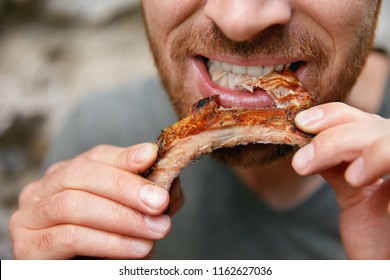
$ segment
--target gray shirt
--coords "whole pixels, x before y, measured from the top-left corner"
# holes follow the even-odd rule
[[[172,230],[166,238],[156,242],[154,257],[158,259],[344,259],[345,255],[340,241],[338,220],[339,211],[332,189],[326,184],[300,205],[293,209],[282,211],[274,211],[250,191],[229,168],[206,157],[184,170],[180,177],[186,201],[184,206],[173,218]],[[82,102],[70,115],[68,121],[53,143],[45,162],[45,166],[57,161],[70,158],[98,144],[109,144],[127,146],[140,142],[153,141],[158,136],[160,129],[167,126],[176,120],[168,100],[159,82],[155,78],[124,87],[112,92],[92,95]]]

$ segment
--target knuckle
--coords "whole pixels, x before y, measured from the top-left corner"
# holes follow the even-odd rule
[[[72,187],[75,181],[77,181],[77,178],[81,177],[86,165],[88,164],[88,160],[83,158],[75,158],[71,160],[65,165],[64,165],[58,177],[58,183],[63,186],[68,187]]]
[[[114,187],[116,192],[121,196],[128,195],[129,191],[130,182],[132,181],[131,178],[129,178],[128,174],[124,172],[122,174],[122,172],[115,178],[114,183]]]
[[[61,179],[60,179],[63,175],[63,173],[69,163],[69,161],[63,161],[54,164],[47,169],[42,180],[46,180],[47,182],[60,183]]]
[[[48,168],[45,173],[46,176],[52,176],[57,173],[61,170],[62,170],[62,169],[66,163],[66,161],[62,161],[55,163]]]
[[[58,162],[50,166],[46,171],[44,175],[44,178],[47,180],[52,181],[56,181],[58,176],[62,176],[62,174],[64,170],[69,163],[69,161],[61,161],[63,162]]]
[[[134,218],[135,214],[131,213],[132,212],[129,207],[128,209],[127,207],[122,205],[117,205],[119,206],[115,206],[112,211],[112,220],[124,224],[126,224]]]
[[[111,146],[112,145],[105,144],[101,144],[92,148],[85,154],[86,158],[93,160],[97,160],[99,159],[101,154],[106,152]]]
[[[43,216],[44,219],[48,221],[59,222],[68,220],[70,216],[72,216],[79,203],[79,199],[76,191],[69,190],[65,190],[52,197],[49,199],[42,200],[38,202],[35,206],[35,212]]]
[[[73,176],[76,174],[80,173],[80,171],[82,171],[85,165],[87,165],[89,161],[87,159],[83,158],[75,158],[71,160],[65,169],[66,172],[64,173],[71,175],[69,176]]]
[[[80,229],[77,226],[68,224],[63,226],[62,226],[59,231],[58,237],[58,241],[61,247],[65,248],[69,251],[74,251],[78,248],[82,238],[82,233]]]
[[[54,217],[58,216],[56,209],[51,205],[53,204],[49,203],[47,199],[37,202],[33,207],[31,212],[36,213],[41,217],[41,221],[49,221],[56,220],[56,218]]]
[[[313,138],[312,143],[314,144],[315,148],[315,152],[316,157],[319,156],[325,156],[330,155],[330,152],[333,151],[334,147],[338,144],[342,142],[342,141],[345,137],[344,131],[337,129],[329,129],[319,134],[315,137]]]
[[[78,227],[74,225],[66,224],[53,228],[50,230],[40,233],[39,238],[35,243],[35,245],[37,248],[38,252],[44,253],[44,255],[50,255],[54,250],[66,252],[71,255],[72,253],[77,251],[82,238],[82,234],[78,228]]]
[[[50,231],[46,231],[48,232],[43,232],[40,236],[36,244],[39,251],[45,252],[49,252],[52,251],[53,248],[55,248],[56,240],[56,234]]]
[[[18,200],[18,205],[21,207],[28,203],[27,202],[31,200],[34,194],[34,190],[38,187],[40,186],[40,181],[35,181],[26,185],[22,190],[19,195]]]
[[[64,218],[67,219],[68,217],[73,215],[77,209],[79,209],[81,197],[81,193],[77,191],[71,190],[65,190],[58,194],[55,199],[53,204],[49,207],[47,207],[47,211],[54,212],[54,216],[58,219]]]
[[[142,224],[144,220],[144,214],[138,211],[131,211],[130,215],[132,216],[130,218],[132,222],[133,220],[135,224],[136,223]]]
[[[124,205],[117,205],[112,208],[111,213],[111,220],[114,221],[119,224],[123,225],[123,228],[126,228],[126,225],[130,225],[131,223],[131,228],[136,227],[138,227],[135,225],[137,225],[141,226],[143,222],[143,215],[142,213]],[[129,228],[128,230],[133,231],[131,230],[134,230]]]

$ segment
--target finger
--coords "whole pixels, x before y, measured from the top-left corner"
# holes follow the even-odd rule
[[[156,240],[165,236],[171,228],[171,222],[169,217],[165,215],[153,216],[145,215],[128,207],[119,204],[110,200],[102,198],[86,192],[71,190],[67,190],[40,201],[29,211],[22,211],[20,217],[20,223],[26,227],[32,229],[40,229],[52,227],[61,224],[70,224],[91,227],[104,231],[118,233],[122,235],[133,236]]]
[[[359,110],[343,103],[334,102],[336,103],[329,103],[317,106],[301,112],[295,118],[295,124],[299,129],[308,133],[316,134],[331,127],[346,123],[352,122],[372,120],[379,118],[379,117]]]
[[[71,225],[61,225],[43,230],[33,230],[19,229],[14,239],[13,247],[16,259],[69,259],[78,256],[90,256],[102,258],[121,259],[128,259],[143,258],[150,252],[153,246],[153,241],[143,239],[130,237],[86,227]]]
[[[379,181],[376,183],[359,188],[350,187],[348,183],[343,183],[345,163],[339,167],[327,170],[323,174],[335,191],[338,202],[341,210],[340,219],[340,230],[346,252],[354,252],[354,255],[349,254],[350,259],[359,258],[369,259],[374,257],[378,259],[385,259],[389,258],[388,241],[388,232],[390,232],[390,227],[388,211],[390,192],[390,188],[389,181]]]
[[[348,163],[343,163],[339,165],[325,170],[321,174],[326,181],[327,181],[334,191],[336,195],[336,198],[341,210],[345,210],[359,204],[364,201],[380,186],[382,182],[378,181],[373,184],[364,186],[364,188],[354,188],[349,185],[344,176],[345,172],[348,167]]]
[[[80,157],[99,162],[107,164],[120,169],[129,171],[135,173],[139,173],[146,170],[148,168],[156,161],[158,146],[154,143],[143,143],[124,148],[108,145],[101,145],[97,146],[90,150],[80,155]]]
[[[301,149],[294,155],[292,165],[296,172],[301,175],[308,175],[313,174],[337,165],[343,162],[350,162],[357,158],[362,152],[366,146],[370,145],[384,133],[383,127],[379,124],[375,122],[369,122],[357,123],[350,123],[330,128],[317,135],[312,141],[312,142]]]
[[[345,176],[346,179],[351,186],[361,187],[365,185],[370,184],[382,177],[390,173],[390,134],[387,134],[373,143],[367,148],[363,151],[362,155],[355,160],[351,164],[346,171]]]
[[[94,161],[81,158],[76,159],[60,165],[55,169],[50,170],[35,188],[36,192],[42,199],[55,193],[68,189],[82,190],[103,197],[113,200],[136,209],[142,212],[155,215],[163,212],[169,204],[169,193],[161,187],[155,185],[151,182],[141,176]],[[27,195],[32,192],[30,190],[22,195]],[[22,200],[29,200],[23,197]]]
[[[41,186],[40,181],[34,181],[25,186],[20,193],[18,198],[18,202],[19,208],[26,208],[40,200],[41,198],[38,191],[39,190]]]

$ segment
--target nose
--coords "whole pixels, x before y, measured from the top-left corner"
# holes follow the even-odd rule
[[[292,8],[289,0],[208,0],[204,9],[206,17],[213,21],[221,30],[226,36],[235,41],[247,41],[252,39],[260,32],[274,25],[282,25],[286,24],[290,21],[292,14]]]

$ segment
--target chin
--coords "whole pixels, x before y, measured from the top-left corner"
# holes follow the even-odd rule
[[[285,157],[294,152],[297,149],[293,146],[287,145],[261,144],[250,144],[243,146],[237,146],[230,148],[223,148],[216,150],[211,154],[212,158],[213,158],[227,165],[235,167],[249,168],[265,166]]]

